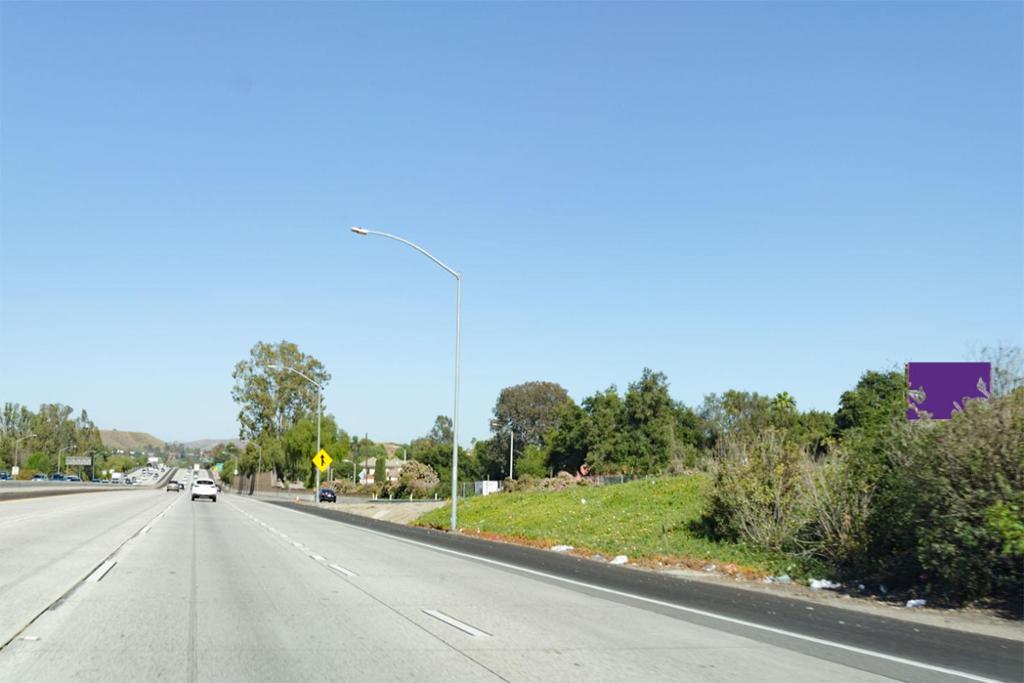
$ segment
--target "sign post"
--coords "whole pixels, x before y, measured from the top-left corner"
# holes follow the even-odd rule
[[[327,470],[333,461],[331,457],[322,447],[312,459],[312,462],[317,468],[315,491],[315,501],[318,506],[320,502],[320,474]]]

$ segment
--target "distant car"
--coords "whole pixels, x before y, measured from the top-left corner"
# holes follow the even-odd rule
[[[319,494],[319,502],[336,502],[336,494],[334,490],[329,488],[321,488]]]
[[[8,472],[4,471],[0,471],[0,480],[9,480],[10,476]]]
[[[65,477],[63,474],[59,473],[55,473],[49,478],[53,481],[65,481]]]
[[[217,496],[217,488],[213,480],[209,479],[196,479],[191,486],[191,500],[194,501],[198,498],[209,498],[212,502],[216,502]]]
[[[66,481],[69,482],[80,482],[82,481],[80,477],[76,475],[71,475],[66,477]]]
[[[46,475],[41,473],[34,474],[31,480],[34,481],[47,481],[47,477]]]
[[[181,492],[183,489],[183,485],[179,482],[175,480],[171,480],[167,485],[166,490],[171,491]]]

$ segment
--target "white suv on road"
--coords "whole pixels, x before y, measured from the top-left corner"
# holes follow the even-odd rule
[[[195,479],[191,487],[191,498],[193,502],[198,498],[209,498],[216,503],[217,495],[217,489],[215,483],[209,479]]]

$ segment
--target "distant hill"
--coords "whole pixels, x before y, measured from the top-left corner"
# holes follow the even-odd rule
[[[147,448],[160,448],[164,446],[164,441],[150,434],[143,432],[122,431],[101,429],[100,434],[103,445],[107,448],[129,450],[143,450]]]
[[[237,438],[223,438],[221,439],[201,439],[183,443],[184,447],[188,449],[194,449],[205,450],[222,443],[225,444],[232,443],[243,450],[246,442]]]

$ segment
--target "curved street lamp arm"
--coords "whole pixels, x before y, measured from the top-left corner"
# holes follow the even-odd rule
[[[415,243],[398,236],[388,233],[360,228],[353,228],[353,231],[362,235],[375,235],[388,238],[405,244],[418,251],[457,279],[461,279],[461,274],[434,256],[429,252]]]
[[[309,382],[313,384],[322,389],[323,385],[309,377],[300,371],[296,369],[289,366],[281,365],[275,365],[271,367],[273,367],[282,369],[290,371],[300,376],[305,379]]]

